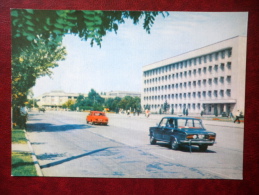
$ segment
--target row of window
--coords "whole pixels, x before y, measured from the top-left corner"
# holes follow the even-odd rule
[[[206,98],[218,98],[218,97],[222,98],[226,95],[227,97],[231,97],[231,90],[229,89],[225,90],[216,90],[212,91],[192,92],[185,93],[173,94],[162,95],[152,96],[144,96],[144,100],[159,100],[176,99],[184,99],[188,98],[189,99],[201,98],[201,97]]]
[[[217,65],[214,66],[214,69],[212,66],[206,67],[196,69],[187,71],[179,72],[180,73],[171,74],[159,77],[148,79],[144,80],[144,84],[148,84],[155,83],[162,81],[172,80],[181,78],[180,79],[189,77],[198,75],[199,76],[206,75],[208,70],[209,75],[210,74],[217,74],[219,69],[222,71],[220,72],[225,72],[225,65],[223,62],[220,66],[220,67]],[[231,62],[228,62],[226,66],[228,71],[231,70]]]
[[[191,103],[186,104],[168,104],[168,109],[173,108],[177,110],[183,111],[180,109],[185,109],[187,108],[192,111],[195,111],[196,109],[200,110],[201,109],[205,110],[205,109],[209,112],[213,111],[212,110],[212,107],[214,107],[215,109],[215,107],[219,108],[219,112],[222,113],[224,109],[224,105],[223,104],[219,104],[219,107],[217,104],[212,106],[212,105],[213,104],[203,105],[205,104],[201,105],[200,103],[195,104],[195,103],[190,104]],[[162,108],[163,110],[164,105],[162,104],[154,104],[150,105],[146,104],[148,105],[144,105],[144,107],[148,107],[150,109],[157,109]],[[226,106],[229,107],[229,105]],[[228,110],[230,109],[228,108],[227,108]]]
[[[190,88],[195,88],[196,86],[201,87],[201,86],[206,87],[207,85],[212,86],[212,84],[214,85],[218,85],[219,83],[223,85],[225,82],[226,79],[227,84],[231,84],[231,76],[227,76],[225,77],[218,77],[206,79],[196,81],[192,81],[180,83],[166,85],[150,87],[148,88],[144,88],[144,91],[145,93],[150,92],[156,92],[161,90],[179,89],[183,89],[183,88],[187,89],[187,87]]]
[[[173,70],[185,68],[190,67],[193,65],[191,64],[197,65],[197,63],[201,64],[203,63],[207,63],[207,61],[212,62],[213,60],[213,58],[216,62],[219,58],[220,57],[221,59],[225,59],[226,54],[228,58],[231,57],[232,53],[232,49],[231,48],[220,51],[212,53],[190,59],[189,59],[179,62],[161,67],[151,70],[145,71],[144,74],[145,77],[149,76],[156,75]]]

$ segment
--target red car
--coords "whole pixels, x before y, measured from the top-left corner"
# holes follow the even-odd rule
[[[87,125],[88,123],[93,124],[100,124],[107,125],[108,123],[108,119],[105,114],[104,112],[98,111],[92,111],[88,114],[90,115],[87,115],[86,119]]]

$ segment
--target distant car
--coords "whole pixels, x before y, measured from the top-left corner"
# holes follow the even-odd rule
[[[216,133],[212,132],[206,131],[202,124],[202,120],[193,118],[181,117],[163,117],[157,127],[150,127],[149,132],[150,140],[150,144],[156,144],[157,141],[161,141],[169,143],[171,148],[175,150],[179,149],[182,145],[195,145],[199,146],[199,151],[207,151],[208,146],[212,146],[215,142],[216,137]]]
[[[86,119],[87,125],[88,123],[95,124],[100,124],[107,125],[108,123],[108,117],[106,117],[105,112],[97,111],[90,111],[89,115],[87,115]]]
[[[39,108],[39,112],[42,112],[40,111],[45,112],[46,111],[45,108]]]

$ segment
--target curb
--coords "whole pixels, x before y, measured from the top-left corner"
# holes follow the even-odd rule
[[[25,138],[26,136],[28,146],[31,152],[32,158],[33,159],[36,170],[38,176],[44,176],[42,172],[38,161],[35,154],[30,142],[28,138],[26,130],[23,130],[25,134]]]

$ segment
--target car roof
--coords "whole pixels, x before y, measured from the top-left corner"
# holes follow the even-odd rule
[[[191,117],[177,117],[171,116],[173,117],[164,117],[162,118],[173,119],[191,119],[200,120],[202,119]]]
[[[103,113],[105,112],[99,111],[92,111],[91,112],[99,113]]]

